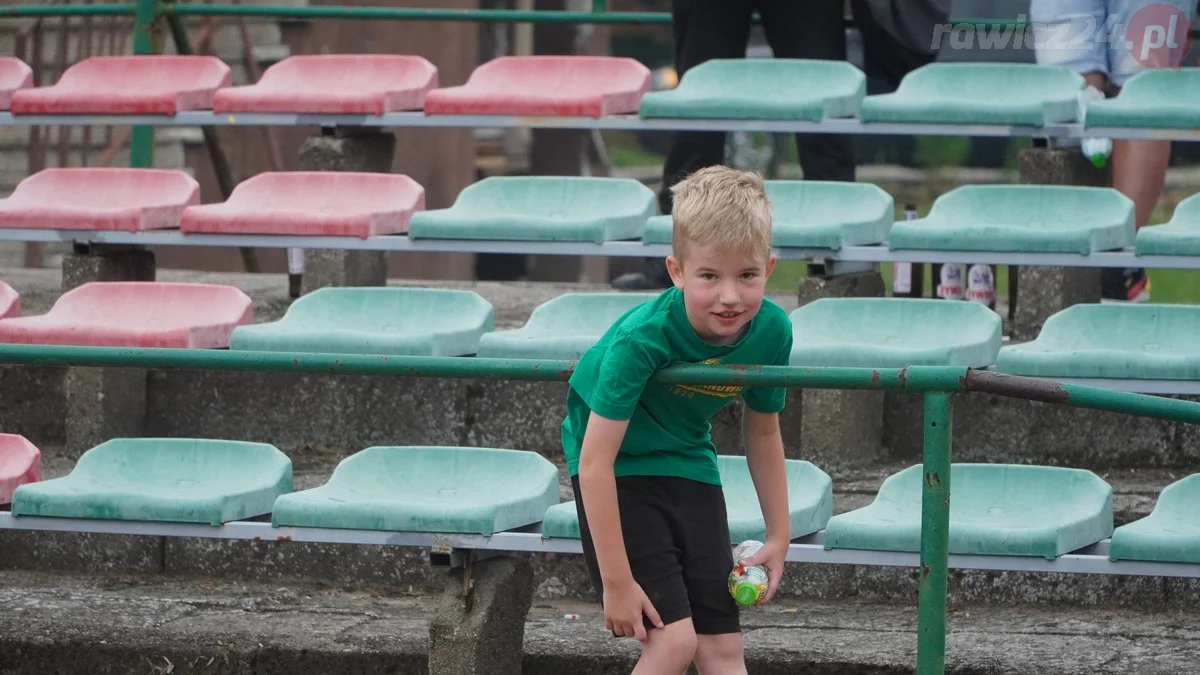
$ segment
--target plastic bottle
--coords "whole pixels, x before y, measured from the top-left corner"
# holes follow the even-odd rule
[[[923,297],[924,265],[919,263],[901,262],[894,262],[892,269],[892,297]],[[918,215],[915,205],[905,204],[903,217],[905,221],[917,219]]]
[[[755,540],[745,540],[735,547],[733,553],[734,567],[729,576],[729,588],[732,596],[741,606],[751,606],[764,597],[768,589],[769,579],[765,567],[758,565],[745,565],[741,563],[755,554],[764,544]]]
[[[959,263],[947,263],[940,266],[938,270],[938,276],[935,280],[936,284],[936,297],[949,300],[963,300],[965,296],[965,284],[967,273],[967,266]]]
[[[1081,150],[1090,163],[1099,168],[1105,167],[1112,152],[1112,140],[1107,138],[1082,138],[1080,144]],[[1091,102],[1105,99],[1105,94],[1090,84],[1078,94],[1078,121],[1083,122],[1086,117],[1086,108]]]
[[[965,297],[968,301],[978,302],[993,310],[995,309],[995,277],[993,269],[990,265],[982,264],[974,264],[969,269],[967,275],[967,285]]]

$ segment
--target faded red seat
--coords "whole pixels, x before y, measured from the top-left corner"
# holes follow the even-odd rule
[[[13,94],[18,90],[27,89],[33,85],[33,76],[31,67],[23,61],[15,57],[0,57],[0,110],[9,110]]]
[[[637,112],[642,95],[650,90],[651,74],[646,67],[634,59],[621,57],[562,56],[512,56],[493,59],[476,68],[465,85],[432,90],[425,96],[425,114],[531,115],[536,116],[582,116],[601,117],[606,115]]]
[[[21,311],[21,307],[19,294],[12,288],[0,280],[0,319],[10,318],[19,316]]]
[[[424,57],[408,55],[363,55],[339,54],[291,56],[269,67],[256,84],[221,89],[214,94],[212,109],[218,113],[250,113],[368,114],[379,115],[387,112],[422,109],[426,93],[438,85],[438,69]]]
[[[218,58],[210,56],[169,56],[95,56],[87,58],[69,67],[54,85],[21,90],[13,93],[11,107],[13,114],[175,114],[181,111],[210,109],[214,91],[231,83],[230,68]]]
[[[201,201],[198,182],[182,170],[168,170],[93,167],[46,169],[22,180],[9,198],[0,200],[0,228],[18,228],[64,230],[111,230],[138,231],[178,227],[183,208]]]
[[[0,343],[177,348],[228,348],[233,328],[253,322],[253,307],[250,298],[236,287],[223,285],[153,282],[93,282],[75,288],[62,295],[47,314],[0,320]]]
[[[39,449],[22,436],[14,434],[0,434],[0,504],[11,503],[14,492],[20,485],[42,481],[41,455]]]
[[[222,203],[193,206],[183,211],[180,230],[186,233],[218,233],[365,237],[406,232],[412,213],[424,209],[425,189],[408,176],[395,174],[343,172],[266,172],[252,177],[236,186],[228,200]]]

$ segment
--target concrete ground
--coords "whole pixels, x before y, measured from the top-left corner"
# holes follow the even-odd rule
[[[82,577],[9,572],[0,575],[0,673],[11,675],[87,672],[94,675],[114,673],[180,674],[285,673],[424,673],[432,598],[334,589],[327,586],[236,583],[218,581],[133,577]],[[947,673],[1002,674],[1093,675],[1099,673],[1183,675],[1195,671],[1195,655],[1200,647],[1200,631],[1183,613],[951,606],[947,647]],[[843,601],[785,601],[746,613],[744,631],[750,673],[885,674],[914,672],[917,609],[913,606]],[[614,639],[605,631],[598,605],[577,601],[536,601],[526,624],[524,670],[527,675],[627,673],[638,649],[635,641]]]

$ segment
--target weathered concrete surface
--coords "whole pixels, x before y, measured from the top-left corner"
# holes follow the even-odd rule
[[[78,672],[85,662],[89,673],[255,674],[311,672],[425,674],[432,599],[424,596],[340,591],[305,585],[286,586],[118,577],[101,580],[20,573],[0,574],[0,673],[15,675]],[[1129,611],[976,607],[956,604],[949,611],[947,673],[979,675],[1092,675],[1097,673],[1178,675],[1193,672],[1200,633],[1194,627],[1195,615],[1175,610]],[[910,604],[884,606],[856,601],[795,603],[784,600],[743,614],[749,672],[770,675],[801,672],[819,675],[899,674],[914,672],[916,609]],[[629,671],[639,649],[634,640],[613,638],[604,628],[598,604],[541,600],[535,603],[525,624],[523,671],[526,675],[604,675]]]
[[[521,673],[525,623],[532,601],[532,570],[525,560],[508,556],[500,556],[472,562],[468,567],[456,568],[443,577],[445,586],[430,624],[428,656],[429,672],[434,675],[517,675]]]
[[[1179,470],[1174,474],[1181,477],[1200,467],[1200,436],[1195,425],[1157,420],[1117,413],[1089,410],[975,393],[953,397],[953,460],[959,462],[998,462],[1031,463],[1089,469],[1106,476],[1114,470],[1157,468]],[[919,395],[887,392],[888,404],[885,409],[886,440],[893,458],[919,462],[921,450],[922,403]],[[1197,401],[1200,397],[1173,397]]]
[[[153,251],[122,246],[94,246],[89,253],[72,253],[64,256],[61,271],[61,290],[65,292],[83,284],[92,282],[137,281],[154,281],[156,277],[156,264]]]

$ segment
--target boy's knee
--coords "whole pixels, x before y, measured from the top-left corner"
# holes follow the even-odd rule
[[[695,663],[701,675],[733,673],[744,673],[744,647],[741,633],[730,633],[718,635],[704,635],[698,636],[695,657]]]
[[[684,669],[696,659],[698,647],[698,639],[691,622],[687,619],[669,624],[660,629],[652,629],[646,649],[647,655],[651,655],[654,661],[674,669]]]

